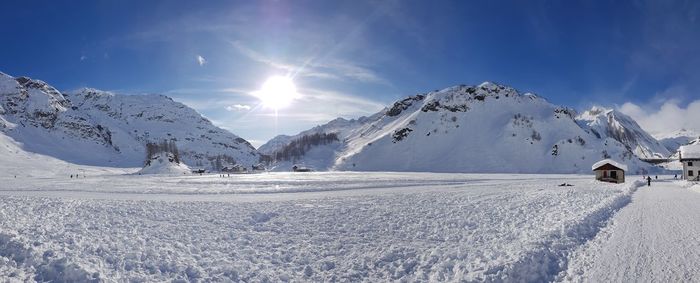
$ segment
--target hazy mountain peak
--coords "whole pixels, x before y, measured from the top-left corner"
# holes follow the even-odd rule
[[[595,106],[577,117],[584,125],[588,126],[595,135],[609,137],[614,139],[629,147],[635,154],[641,158],[667,158],[672,154],[661,143],[641,128],[636,121],[630,117],[617,110],[599,106]]]

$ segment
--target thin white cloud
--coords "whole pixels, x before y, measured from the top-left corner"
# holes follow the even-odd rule
[[[382,103],[353,95],[349,95],[327,90],[306,88],[299,90],[300,94],[300,98],[293,102],[289,107],[279,110],[278,113],[271,113],[263,111],[255,113],[255,116],[272,116],[285,117],[285,123],[293,123],[297,125],[304,125],[305,129],[328,122],[339,117],[350,119],[371,115],[386,107],[386,105]]]
[[[88,57],[84,55],[81,55],[80,57],[80,61],[85,61]]]
[[[231,44],[239,53],[252,60],[258,62],[263,63],[275,68],[289,72],[294,72],[299,68],[293,65],[281,63],[274,60],[244,45],[237,41],[232,41]]]
[[[199,55],[197,55],[196,59],[198,64],[201,66],[204,66],[207,62],[207,61],[203,56]]]
[[[363,82],[379,83],[389,85],[391,84],[388,81],[378,75],[377,73],[370,69],[347,61],[341,60],[334,60],[329,63],[312,63],[309,65],[313,68],[324,68],[329,70],[334,73],[340,74],[342,76]]]
[[[362,82],[379,83],[389,85],[391,84],[375,72],[367,67],[344,60],[334,59],[327,62],[315,62],[311,58],[302,64],[297,65],[279,61],[269,57],[244,45],[236,40],[230,43],[239,53],[252,60],[286,72],[296,76],[311,77],[325,79],[350,79]]]
[[[235,105],[230,105],[226,107],[226,110],[229,111],[247,111],[252,109],[253,108],[249,105],[237,104],[233,104]]]
[[[677,100],[669,100],[660,104],[651,104],[655,106],[640,105],[630,102],[625,103],[618,108],[623,113],[628,115],[634,119],[648,132],[658,138],[662,138],[679,131],[685,129],[700,133],[700,124],[697,123],[700,121],[700,100],[696,100],[689,103],[682,103]]]

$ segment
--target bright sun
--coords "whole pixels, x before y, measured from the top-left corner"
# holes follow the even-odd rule
[[[259,91],[255,92],[255,96],[259,98],[264,106],[275,109],[279,109],[288,106],[292,101],[298,97],[295,85],[291,78],[283,76],[273,76],[268,78]]]

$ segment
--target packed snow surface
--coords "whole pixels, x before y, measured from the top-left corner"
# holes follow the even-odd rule
[[[42,178],[16,178],[0,174],[0,277],[13,281],[163,281],[175,279],[194,281],[428,281],[551,281],[568,266],[568,255],[594,236],[615,211],[629,203],[633,191],[630,183],[617,185],[595,182],[591,176],[398,173],[281,173],[233,175],[223,178],[218,175],[158,176],[119,175],[91,175],[77,180],[62,176]],[[574,186],[560,186],[563,182]]]
[[[685,188],[683,182],[668,180],[654,181],[650,187],[640,188],[634,195],[630,204],[621,210],[601,232],[588,244],[583,246],[572,254],[569,267],[559,279],[564,281],[587,282],[696,282],[700,276],[700,217],[700,193]]]

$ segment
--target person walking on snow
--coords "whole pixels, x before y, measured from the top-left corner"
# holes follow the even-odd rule
[[[648,176],[647,179],[648,186],[650,186],[651,182],[651,180],[652,180],[650,176]]]

